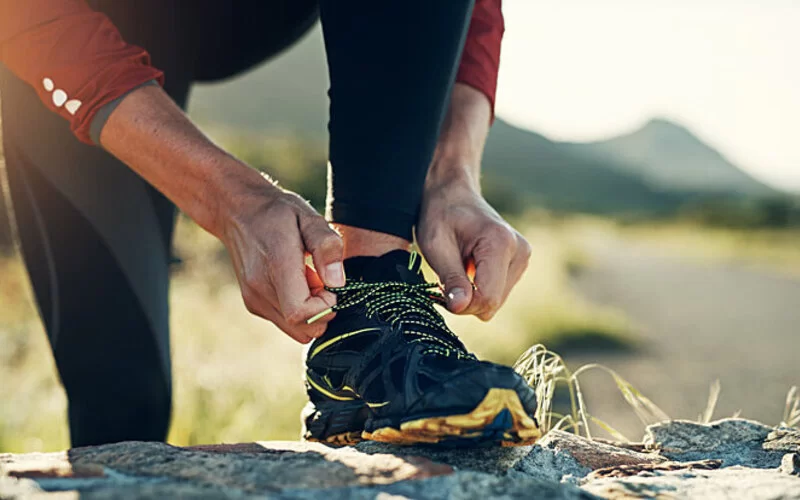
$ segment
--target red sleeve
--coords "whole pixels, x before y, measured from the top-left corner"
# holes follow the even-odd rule
[[[149,54],[141,48],[126,43],[116,28],[106,16],[90,9],[83,0],[0,0],[0,60],[15,74],[34,88],[46,106],[69,121],[73,132],[81,141],[92,144],[89,134],[89,127],[96,112],[105,104],[124,94],[137,86],[154,79],[163,84],[163,73],[151,66]]]
[[[500,58],[500,50],[501,42],[504,31],[504,21],[501,8],[502,0],[476,0],[456,80],[471,86],[483,92],[489,99],[494,110]]]

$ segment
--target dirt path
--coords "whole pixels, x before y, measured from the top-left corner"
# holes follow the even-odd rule
[[[666,254],[654,245],[627,242],[610,238],[594,237],[586,243],[593,265],[574,279],[578,290],[593,301],[620,309],[642,327],[643,351],[636,355],[599,360],[618,371],[674,418],[695,418],[705,407],[710,383],[718,377],[723,385],[716,416],[723,417],[742,409],[742,416],[776,424],[781,418],[786,394],[790,386],[800,384],[800,279],[732,265],[694,262]],[[640,427],[605,376],[598,374],[585,379],[590,407],[597,416],[610,422],[621,422],[621,427],[636,438]],[[598,360],[585,358],[568,359],[571,364]]]

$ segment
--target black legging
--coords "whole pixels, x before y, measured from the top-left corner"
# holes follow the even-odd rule
[[[64,120],[44,109],[34,91],[0,65],[3,135],[11,196],[23,254],[69,403],[70,436],[74,447],[126,440],[164,440],[168,429],[171,399],[168,309],[169,254],[175,213],[174,206],[146,182],[105,152],[76,141]],[[323,0],[319,2],[331,74],[330,153],[333,182],[329,216],[337,222],[409,237],[418,211],[424,181],[465,34],[473,0],[397,0],[381,2]],[[316,0],[227,1],[219,0],[89,0],[92,7],[108,14],[128,41],[149,49],[154,65],[166,71],[166,91],[180,105],[185,107],[192,82],[227,78],[265,60],[292,44],[313,25],[319,14]]]

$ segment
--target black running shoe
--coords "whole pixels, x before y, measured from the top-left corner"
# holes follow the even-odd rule
[[[484,444],[521,445],[534,443],[541,434],[534,416],[536,401],[534,392],[518,374],[508,367],[477,360],[448,328],[434,305],[445,302],[437,285],[426,283],[420,271],[420,257],[404,251],[395,251],[378,258],[361,257],[345,260],[347,279],[345,287],[330,289],[337,294],[336,317],[329,324],[324,335],[310,345],[307,354],[306,384],[310,401],[304,413],[304,439],[337,444],[352,444],[364,439],[401,444],[434,443],[451,446],[471,446]]]

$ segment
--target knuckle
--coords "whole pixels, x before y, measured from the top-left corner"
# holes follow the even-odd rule
[[[478,317],[481,321],[486,322],[490,320],[495,316],[494,312],[488,312],[478,315]]]
[[[281,218],[290,216],[294,212],[294,208],[291,200],[282,197],[271,205],[271,217],[279,217]]]
[[[252,314],[258,315],[260,310],[258,296],[252,288],[245,286],[242,290],[242,296],[245,307],[248,312]]]
[[[307,334],[312,338],[316,338],[322,335],[326,329],[326,325],[322,324],[315,324],[310,326],[308,330],[307,329]]]
[[[532,247],[530,243],[525,238],[520,236],[518,243],[518,251],[522,257],[526,262],[531,258],[532,254]]]
[[[304,311],[300,309],[291,309],[284,312],[284,318],[287,323],[294,326],[299,326],[305,324],[306,319],[306,315]]]
[[[513,231],[509,228],[505,226],[495,226],[495,228],[492,232],[492,237],[497,243],[499,245],[503,247],[508,247],[516,245],[516,237]]]
[[[446,232],[437,227],[433,227],[428,230],[419,234],[418,239],[419,244],[424,253],[434,253],[443,246],[447,244],[448,239],[446,235]]]
[[[483,294],[480,298],[480,310],[486,313],[495,311],[499,308],[501,301],[500,297],[495,295],[491,295]]]
[[[318,239],[315,243],[315,251],[317,251],[327,255],[344,252],[344,244],[342,238],[330,230],[327,230],[325,235]]]
[[[456,271],[450,271],[446,272],[439,276],[440,280],[446,284],[455,285],[466,283],[469,281],[463,274]]]
[[[486,300],[485,305],[487,309],[487,314],[492,314],[500,308],[501,302],[500,298],[495,297],[491,297]]]

